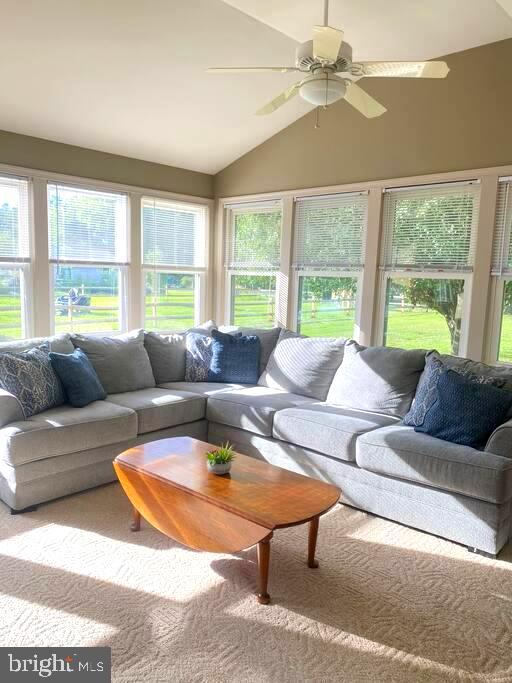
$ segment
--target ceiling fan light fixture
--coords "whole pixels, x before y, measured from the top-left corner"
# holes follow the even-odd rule
[[[343,98],[346,92],[346,85],[344,80],[328,73],[322,73],[313,75],[305,80],[300,87],[299,92],[302,98],[308,102],[316,106],[327,106]]]

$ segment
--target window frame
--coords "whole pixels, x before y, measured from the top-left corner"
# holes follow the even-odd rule
[[[464,293],[461,318],[460,340],[457,355],[464,357],[466,352],[467,347],[469,323],[469,314],[472,291],[472,273],[467,271],[433,271],[389,270],[381,269],[379,280],[377,307],[378,312],[377,323],[377,337],[380,345],[384,345],[386,306],[387,290],[388,280],[393,279],[433,279],[444,280],[451,279],[464,281]]]
[[[29,176],[15,173],[5,172],[0,166],[0,183],[2,178],[25,181],[27,185],[27,213],[26,217],[27,227],[27,252],[26,256],[10,257],[0,257],[0,270],[20,270],[20,306],[21,336],[9,339],[13,341],[28,338],[34,334],[33,324],[34,322],[33,299],[32,295],[33,289],[34,234],[33,221],[33,185],[32,180]]]
[[[278,302],[280,298],[283,284],[280,277],[281,267],[283,260],[283,239],[285,208],[282,201],[270,198],[266,200],[229,205],[225,205],[225,229],[223,233],[222,255],[223,260],[222,267],[224,272],[223,301],[222,309],[224,322],[229,326],[234,326],[234,307],[232,283],[233,276],[266,276],[275,278],[275,300],[273,326],[278,325]],[[234,242],[232,237],[234,229],[234,223],[236,215],[247,213],[274,213],[278,209],[281,215],[279,242],[279,265],[274,270],[270,268],[266,270],[254,268],[232,268],[227,265],[228,258],[227,254],[230,247]],[[248,323],[245,327],[252,327]]]
[[[299,309],[300,301],[299,292],[300,294],[300,277],[311,277],[338,278],[343,277],[357,279],[357,287],[355,300],[354,321],[352,333],[352,337],[354,337],[360,313],[361,299],[361,291],[364,273],[364,267],[359,270],[338,270],[328,271],[324,270],[294,269],[291,304],[293,313],[293,330],[300,333]]]
[[[486,351],[486,360],[492,364],[502,366],[512,366],[512,362],[499,360],[499,350],[501,338],[503,311],[504,293],[505,284],[512,281],[512,274],[504,274],[500,275],[492,276],[489,312],[489,330],[488,341]]]
[[[128,192],[90,183],[69,182],[48,178],[46,184],[47,207],[49,196],[50,185],[61,186],[67,188],[99,193],[118,194],[125,197],[125,221],[126,261],[122,262],[112,261],[93,261],[77,259],[54,259],[51,255],[50,218],[47,212],[48,254],[48,279],[50,303],[49,307],[50,313],[50,334],[56,334],[55,280],[54,276],[55,266],[59,265],[72,268],[77,267],[106,268],[113,268],[118,270],[118,292],[119,304],[118,308],[119,330],[94,330],[83,332],[87,334],[98,335],[121,334],[128,330],[128,314],[130,290],[129,283],[129,274],[131,262],[130,225],[130,196]],[[68,329],[69,334],[76,333]]]
[[[140,257],[141,283],[139,301],[141,313],[141,324],[144,329],[155,330],[152,327],[146,327],[146,295],[145,276],[147,272],[186,275],[191,275],[195,276],[194,299],[194,325],[198,325],[206,319],[208,307],[208,296],[207,289],[210,259],[210,212],[208,206],[202,202],[187,201],[164,197],[155,194],[145,193],[140,198]],[[190,207],[201,208],[203,212],[203,229],[204,245],[202,253],[202,266],[179,266],[159,264],[144,264],[144,231],[143,218],[144,200],[159,200]],[[177,329],[166,328],[156,330],[157,334],[168,334],[183,332],[183,328]]]
[[[511,366],[512,363],[499,360],[499,350],[501,339],[503,316],[504,290],[506,283],[512,281],[512,272],[493,272],[495,264],[491,263],[490,284],[490,289],[488,305],[488,336],[485,351],[485,360],[492,364],[502,366]],[[506,175],[500,175],[497,179],[497,187],[495,200],[491,250],[494,258],[495,248],[495,241],[498,235],[497,230],[497,224],[499,205],[498,199],[500,183],[508,183],[512,193],[512,176]],[[504,233],[503,238],[506,243],[505,250],[508,254],[512,240],[512,228],[508,234]],[[512,205],[506,209],[512,216]]]
[[[30,262],[26,261],[16,261],[0,259],[0,272],[8,270],[19,270],[20,274],[20,299],[21,307],[20,311],[21,331],[21,336],[7,339],[3,341],[18,341],[27,338],[32,334],[33,322],[33,317],[32,298],[30,294],[32,290],[32,270]]]
[[[145,278],[146,273],[167,274],[171,274],[176,273],[182,275],[189,275],[194,276],[195,281],[194,290],[194,313],[193,315],[194,325],[200,324],[204,319],[204,312],[206,305],[206,272],[181,268],[170,267],[153,269],[155,268],[142,265],[142,284],[140,292],[140,302],[142,313],[142,327],[149,331],[154,331],[159,334],[172,334],[184,331],[185,327],[158,329],[146,326],[146,305],[146,301]]]

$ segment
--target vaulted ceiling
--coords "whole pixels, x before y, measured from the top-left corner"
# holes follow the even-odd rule
[[[0,129],[200,171],[214,173],[304,115],[311,107],[298,98],[269,117],[255,117],[254,112],[295,80],[294,74],[214,75],[204,73],[207,66],[293,65],[296,43],[310,38],[312,25],[322,21],[322,0],[152,0],[144,3],[139,0],[0,0],[0,12],[4,26],[0,43]],[[496,0],[331,0],[330,24],[343,28],[357,59],[427,59],[512,37],[512,19]]]

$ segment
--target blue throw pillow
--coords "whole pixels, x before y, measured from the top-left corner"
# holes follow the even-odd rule
[[[415,431],[425,433],[443,440],[476,448],[483,448],[491,433],[507,419],[508,412],[512,406],[512,392],[489,385],[475,382],[452,370],[444,369],[437,380],[436,399],[426,412],[422,425],[414,427]]]
[[[208,381],[215,382],[247,384],[257,384],[259,376],[260,348],[261,348],[260,339],[256,336],[235,336],[214,330],[212,334],[213,340],[211,346],[211,360],[208,375]]]
[[[14,395],[20,404],[26,420],[33,415],[64,403],[64,394],[62,384],[53,369],[49,357],[49,348],[47,343],[24,352],[14,353],[0,353],[0,387]]]
[[[410,409],[403,419],[405,425],[416,427],[422,425],[428,411],[437,399],[437,389],[439,377],[443,371],[450,369],[469,380],[476,383],[491,385],[495,387],[501,388],[505,386],[507,381],[506,378],[487,375],[476,375],[470,371],[466,370],[464,366],[450,368],[445,364],[436,351],[427,353],[425,367],[420,377],[413,403]]]
[[[81,349],[77,348],[72,354],[62,354],[54,352],[50,352],[49,356],[53,367],[60,379],[63,385],[67,395],[68,401],[73,407],[83,407],[97,400],[102,400],[106,398],[106,393],[93,366],[87,356]]]

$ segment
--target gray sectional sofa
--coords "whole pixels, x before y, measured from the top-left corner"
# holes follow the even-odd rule
[[[397,410],[358,410],[338,405],[329,400],[334,386],[323,386],[317,394],[314,383],[324,384],[326,375],[313,370],[308,376],[293,376],[294,358],[289,359],[291,371],[276,364],[275,353],[288,333],[282,332],[274,352],[269,346],[277,340],[277,333],[263,344],[262,378],[256,386],[184,381],[185,347],[175,338],[172,351],[180,359],[175,381],[161,382],[161,356],[153,354],[152,361],[156,386],[116,393],[80,409],[65,404],[24,420],[17,401],[5,391],[0,394],[0,498],[16,513],[46,501],[115,480],[112,458],[130,446],[162,438],[185,435],[219,444],[228,439],[238,451],[304,474],[335,483],[341,487],[343,503],[452,540],[494,557],[509,538],[511,522],[512,477],[512,419],[494,432],[483,451],[435,439],[403,425]],[[326,359],[333,385],[343,356],[343,342],[339,342],[333,355]],[[75,349],[68,334],[49,339],[52,350],[68,354]],[[0,351],[18,351],[39,345],[44,340],[35,339],[0,345]],[[353,386],[353,394],[371,393],[371,386]],[[321,349],[311,340],[311,355],[318,359]],[[305,386],[302,394],[289,389]],[[279,366],[279,376],[268,369]]]

